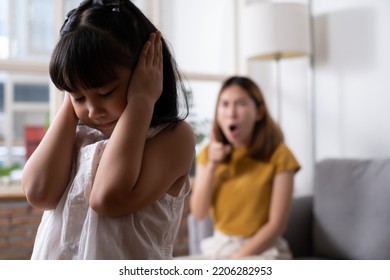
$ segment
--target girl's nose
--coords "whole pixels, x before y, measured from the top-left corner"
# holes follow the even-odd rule
[[[103,107],[96,105],[98,104],[90,104],[88,110],[88,115],[90,119],[98,119],[104,117],[106,112]]]

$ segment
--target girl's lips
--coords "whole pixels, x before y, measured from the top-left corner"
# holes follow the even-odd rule
[[[104,129],[110,128],[115,125],[117,121],[113,121],[105,124],[99,125],[97,126],[101,128]]]

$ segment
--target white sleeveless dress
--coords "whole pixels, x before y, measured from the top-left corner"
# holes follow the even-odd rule
[[[176,237],[182,216],[184,201],[189,192],[189,184],[183,187],[179,195],[174,197],[166,193],[150,206],[131,214],[116,218],[109,218],[100,216],[89,207],[89,198],[93,182],[101,156],[108,141],[103,134],[84,125],[79,125],[76,140],[76,149],[72,171],[72,179],[55,210],[45,211],[38,229],[31,259],[113,259],[117,260],[124,259],[172,259],[173,243]],[[163,127],[149,129],[148,138],[152,137],[161,131]]]

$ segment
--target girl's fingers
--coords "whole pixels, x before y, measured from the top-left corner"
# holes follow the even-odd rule
[[[153,66],[162,67],[162,49],[161,32],[158,31],[154,33],[151,33],[147,42],[146,42],[144,47],[140,56],[140,58],[143,58],[145,62],[145,65],[149,65]]]
[[[147,52],[146,59],[146,65],[152,64],[153,62],[155,50],[156,33],[151,33],[149,37],[148,43],[149,41],[150,45]]]
[[[163,66],[162,65],[162,42],[161,37],[162,39],[161,32],[157,31],[156,34],[156,46],[155,50],[156,54],[155,57],[155,64],[159,67]]]
[[[139,58],[139,62],[137,63],[146,64],[147,58],[149,51],[149,50],[151,46],[151,42],[148,40],[145,44],[141,52]]]

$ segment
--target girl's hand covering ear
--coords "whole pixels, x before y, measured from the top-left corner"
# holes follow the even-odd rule
[[[64,92],[64,97],[63,102],[61,106],[65,108],[74,115],[75,118],[78,122],[78,117],[77,117],[73,107],[73,105],[70,94],[68,92]]]
[[[148,41],[145,44],[140,54],[137,65],[132,75],[128,90],[128,102],[132,95],[141,95],[147,98],[150,98],[152,102],[156,102],[159,98],[162,92],[163,84],[163,61],[162,48],[161,33],[157,31],[157,32],[151,34]]]

